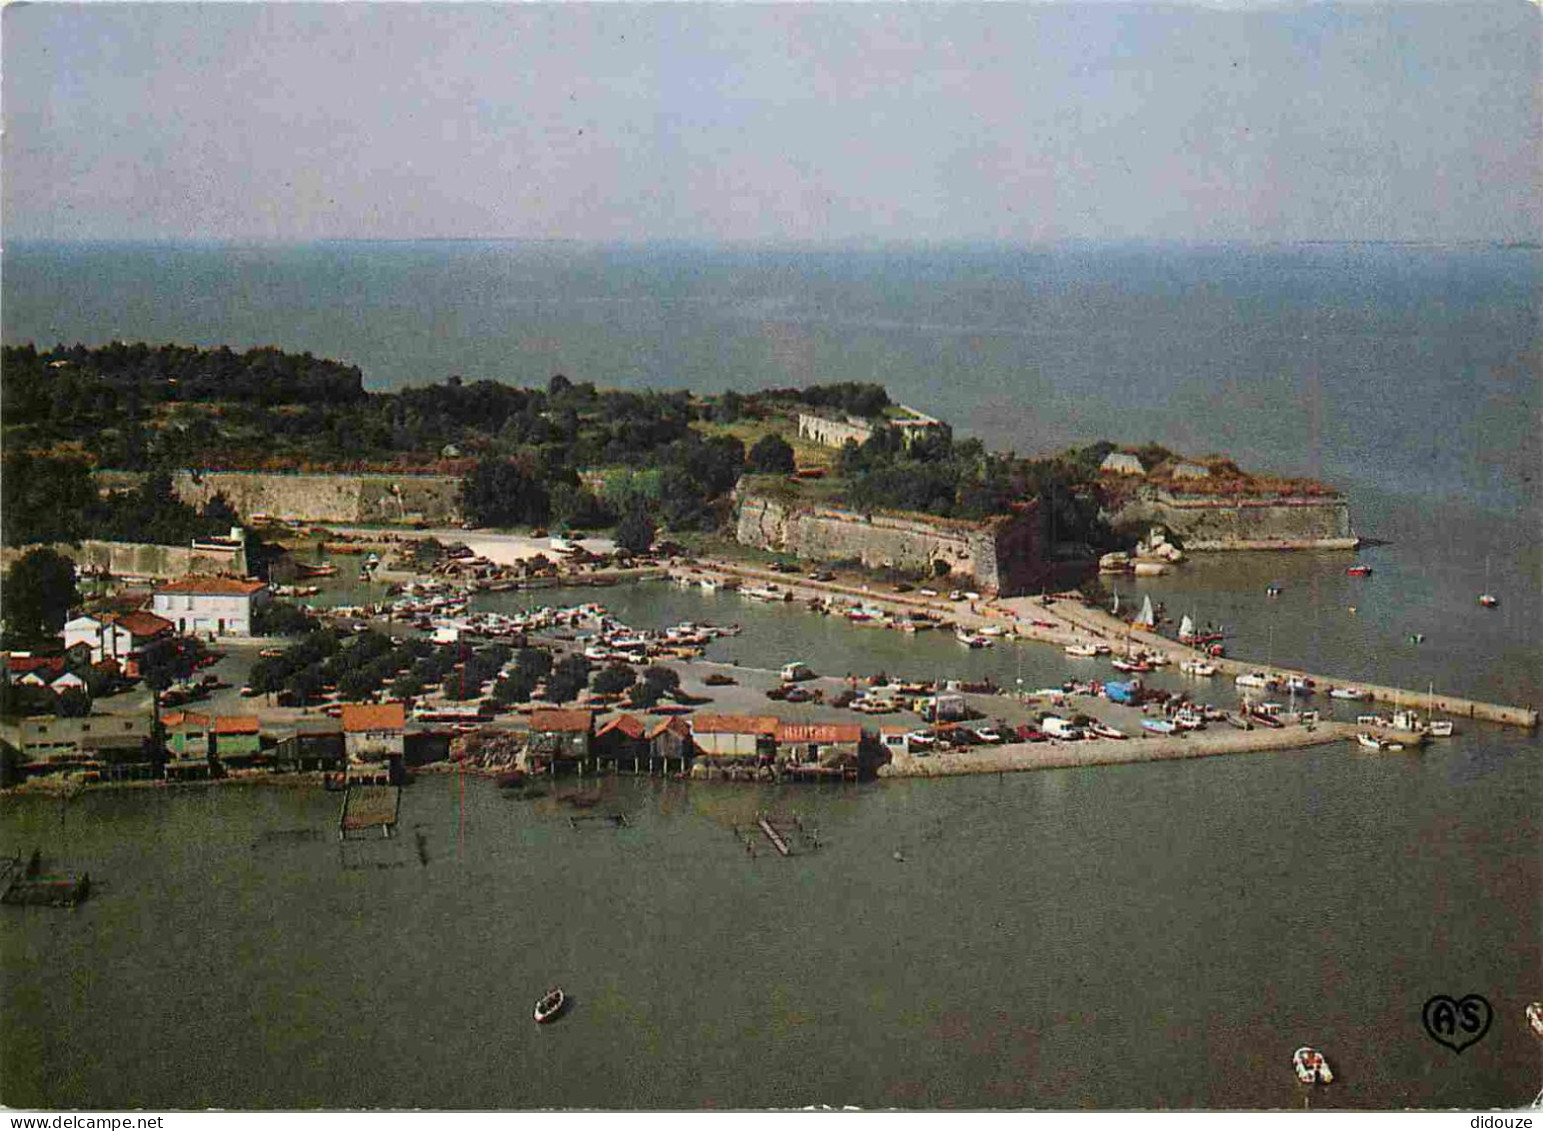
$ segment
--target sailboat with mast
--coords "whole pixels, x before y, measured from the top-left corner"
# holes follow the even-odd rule
[[[1478,599],[1480,606],[1488,608],[1498,607],[1499,601],[1490,591],[1490,557],[1486,555],[1486,578],[1485,587]]]

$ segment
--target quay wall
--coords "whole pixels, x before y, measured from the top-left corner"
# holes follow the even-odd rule
[[[185,546],[84,540],[78,545],[56,543],[46,547],[72,560],[82,573],[107,574],[117,578],[134,577],[161,579],[177,578],[190,573],[211,574],[232,573],[245,575],[246,571],[245,554],[197,551]],[[39,547],[35,545],[0,548],[0,565],[8,569],[22,554]]]
[[[1162,525],[1180,538],[1186,551],[1309,549],[1353,549],[1360,543],[1350,524],[1348,500],[1342,496],[1315,496],[1256,498],[1173,494],[1165,491],[1144,489],[1109,516],[1112,525],[1146,523]]]
[[[173,490],[183,502],[199,508],[220,493],[244,520],[257,513],[279,519],[305,522],[458,524],[463,520],[462,481],[459,477],[432,475],[330,474],[184,470],[173,473]],[[111,471],[98,473],[98,483],[105,488],[133,483],[139,476]]]
[[[986,523],[970,523],[916,516],[861,513],[833,508],[789,505],[760,495],[742,498],[735,532],[739,543],[819,561],[856,561],[869,568],[891,568],[938,576],[944,566],[954,583],[967,583],[986,594],[1005,595],[1027,591],[1045,575],[1038,510]]]

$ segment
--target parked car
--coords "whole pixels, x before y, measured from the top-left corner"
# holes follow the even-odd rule
[[[821,582],[831,582],[836,580],[836,575],[828,571],[817,571],[808,575],[810,580]]]
[[[795,686],[787,689],[783,697],[785,701],[792,703],[797,703],[808,702],[814,698],[814,693],[804,688]]]

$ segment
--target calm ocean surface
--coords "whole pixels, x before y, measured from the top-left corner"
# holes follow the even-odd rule
[[[1366,757],[1340,749],[990,778],[785,790],[621,780],[607,786],[629,829],[576,831],[551,799],[516,803],[480,781],[424,780],[410,788],[398,840],[337,846],[331,796],[277,789],[97,793],[72,801],[0,800],[0,849],[42,848],[106,881],[78,913],[14,911],[0,918],[0,1101],[21,1106],[763,1107],[826,1103],[926,1107],[1301,1107],[1288,1056],[1302,1042],[1326,1049],[1341,1081],[1312,1102],[1347,1107],[1519,1105],[1543,1083],[1520,1009],[1543,992],[1542,746],[1534,735],[1459,723],[1460,736],[1408,757]],[[1347,554],[1217,556],[1129,589],[1230,628],[1233,654],[1506,702],[1543,702],[1537,253],[1411,248],[1168,249],[855,253],[640,251],[460,243],[299,246],[10,245],[3,259],[5,341],[144,339],[308,350],[358,363],[375,389],[450,375],[542,383],[554,371],[606,385],[717,389],[867,379],[996,446],[1036,453],[1099,437],[1231,453],[1246,465],[1321,476],[1348,489],[1374,577],[1346,578]],[[747,625],[717,648],[760,667],[799,654],[824,671],[983,672],[1037,686],[1077,670],[1048,648],[965,650],[660,586],[590,592],[639,626],[697,617]],[[1490,1035],[1459,1058],[1423,1035],[1419,1005],[1434,994],[1483,993],[1497,1009]],[[745,857],[732,831],[766,808],[799,814],[825,847],[790,860]],[[560,979],[578,1006],[559,1026],[535,1030],[529,1002]],[[1503,600],[1487,614],[1474,601],[1486,586]]]

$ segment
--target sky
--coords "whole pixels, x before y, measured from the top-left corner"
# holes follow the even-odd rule
[[[12,4],[3,9],[2,231],[7,238],[247,240],[497,238],[616,242],[1031,243],[1069,239],[1191,241],[1538,239],[1543,233],[1539,5],[1523,0],[1476,3],[1020,3],[788,3],[516,4]]]

